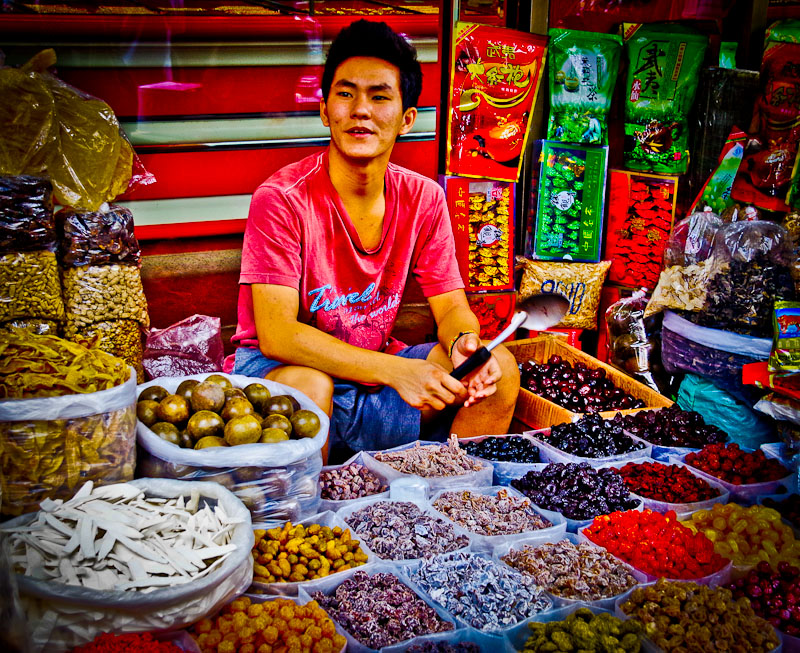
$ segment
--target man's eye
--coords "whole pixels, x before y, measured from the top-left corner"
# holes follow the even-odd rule
[[[387,96],[377,95],[373,97],[376,100],[388,100],[389,98]]]
[[[347,91],[340,91],[336,94],[340,97],[351,97],[351,94]]]

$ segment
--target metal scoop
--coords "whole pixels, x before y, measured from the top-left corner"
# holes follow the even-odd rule
[[[559,323],[566,314],[570,306],[569,300],[558,294],[542,294],[531,296],[518,303],[516,312],[507,327],[493,340],[487,345],[476,350],[470,357],[451,372],[451,376],[460,380],[490,359],[492,350],[518,329],[523,327],[530,330],[543,331]]]

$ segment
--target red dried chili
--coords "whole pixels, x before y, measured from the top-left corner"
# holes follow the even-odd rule
[[[772,481],[784,478],[790,474],[789,470],[776,459],[767,457],[761,449],[751,452],[744,451],[735,443],[724,444],[719,443],[705,445],[700,451],[687,454],[684,460],[688,464],[700,470],[734,485],[751,484]]]
[[[71,653],[128,653],[132,651],[139,653],[180,653],[182,649],[170,642],[161,642],[157,640],[149,633],[130,633],[122,634],[104,633],[97,636],[92,642],[73,648]]]
[[[590,540],[606,548],[609,552],[640,570],[652,576],[674,579],[698,579],[717,572],[727,564],[726,560],[714,551],[714,543],[701,533],[696,533],[679,522],[674,511],[662,514],[649,510],[640,511],[630,510],[596,517],[591,525],[583,531]]]
[[[679,465],[670,465],[657,462],[646,462],[644,463],[629,463],[616,470],[623,478],[630,491],[640,496],[659,501],[670,503],[692,503],[707,500],[719,496],[719,491],[711,486],[708,482],[692,473],[684,467]]]

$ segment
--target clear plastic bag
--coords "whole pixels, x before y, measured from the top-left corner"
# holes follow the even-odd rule
[[[135,320],[145,328],[149,327],[150,321],[139,268],[134,265],[109,264],[111,265],[87,266],[65,269],[62,276],[64,302],[67,319],[74,328],[83,328],[93,323],[112,320]]]
[[[456,627],[455,620],[449,613],[436,603],[431,600],[419,587],[402,574],[397,566],[384,563],[376,563],[368,566],[363,566],[323,578],[313,588],[313,593],[320,592],[326,596],[333,595],[339,585],[359,571],[363,571],[371,577],[378,573],[386,573],[394,576],[413,591],[417,598],[425,603],[436,612],[440,620],[453,624],[453,628],[448,633],[453,632]],[[343,627],[331,613],[328,614],[347,639],[347,652],[352,653],[372,653],[376,651],[355,638],[347,629]],[[314,599],[312,595],[302,587],[298,591],[298,599],[304,602]],[[398,645],[412,642],[419,638],[414,638],[396,643]]]
[[[239,497],[252,512],[254,521],[261,523],[295,521],[318,512],[320,500],[318,476],[322,466],[321,450],[327,439],[330,420],[309,398],[295,389],[272,381],[237,375],[226,375],[235,387],[243,388],[253,382],[263,383],[273,395],[284,394],[293,396],[302,408],[314,411],[320,419],[320,430],[314,437],[273,443],[256,443],[225,447],[212,447],[198,450],[183,448],[162,439],[140,421],[137,426],[137,436],[139,447],[138,473],[161,477],[219,482]],[[138,392],[150,386],[158,385],[170,392],[175,392],[182,381],[189,379],[204,380],[208,373],[186,377],[161,378],[139,385]]]
[[[335,512],[353,505],[366,499],[387,499],[389,496],[388,479],[368,470],[377,477],[382,484],[386,486],[386,490],[381,492],[353,499],[339,500],[328,499],[322,498],[320,504],[320,512],[328,510]],[[321,467],[320,482],[322,481],[322,473],[336,471],[354,464],[364,466],[363,455],[361,451],[353,456],[341,465],[330,465]]]
[[[223,344],[221,334],[221,318],[196,314],[162,329],[152,329],[146,339],[143,361],[144,368],[149,378],[179,376],[209,372],[216,372],[222,370],[223,358]]]
[[[46,250],[29,252],[13,252],[0,255],[0,321],[35,318],[62,321],[65,315],[65,309],[62,299],[58,268],[55,254]]]
[[[481,468],[477,471],[454,476],[424,477],[431,493],[444,489],[452,489],[460,487],[468,487],[475,488],[491,486],[493,475],[493,464],[487,461],[469,456]],[[372,471],[384,477],[390,482],[395,479],[413,477],[418,475],[404,473],[385,463],[377,460],[374,456],[378,452],[364,452],[363,462]],[[400,451],[414,447],[444,447],[448,445],[417,440],[416,441],[385,450],[381,453]]]
[[[100,485],[133,479],[136,456],[136,377],[132,370],[130,377],[124,384],[94,393],[24,399],[0,400],[0,486],[2,490],[1,512],[8,515],[18,515],[38,509],[39,503],[46,498],[70,498],[82,483],[91,480]]]
[[[137,379],[144,379],[144,372],[142,364],[143,349],[141,328],[138,322],[134,320],[111,320],[97,322],[79,329],[71,322],[66,324],[64,330],[65,338],[83,345],[89,348],[96,348],[122,359],[136,371]]]
[[[40,250],[56,251],[57,241],[53,211],[52,186],[48,179],[26,175],[18,176],[0,176],[0,253]]]
[[[698,264],[706,260],[711,256],[719,229],[723,226],[723,222],[716,213],[709,211],[699,211],[676,223],[664,251],[664,267],[677,266],[683,267]]]
[[[371,539],[367,539],[364,535],[353,527],[351,517],[356,512],[380,502],[399,503],[395,500],[369,497],[351,502],[349,506],[339,511],[337,516],[346,526],[350,528],[353,536],[360,540],[364,549],[370,552],[370,557],[376,561],[399,566],[415,565],[423,558],[383,558],[369,546]],[[437,520],[445,526],[450,528],[454,538],[461,536],[466,539],[466,544],[453,550],[470,551],[473,534],[448,520],[442,515],[436,511],[428,504],[417,505],[422,515]],[[413,533],[414,527],[418,523],[423,530],[424,528],[419,520],[410,524]],[[429,533],[425,531],[420,533],[414,533],[415,536],[425,537]],[[386,527],[391,528],[391,524]]]
[[[656,316],[651,316],[645,319],[644,314],[648,301],[643,291],[635,291],[631,297],[621,299],[610,306],[605,312],[605,324],[607,332],[607,345],[610,364],[657,392],[668,389],[668,380],[664,375],[661,360],[660,319]]]
[[[202,498],[221,507],[229,517],[240,522],[233,526],[231,542],[237,549],[227,557],[217,569],[202,578],[172,587],[157,588],[149,592],[110,590],[97,590],[39,580],[17,575],[23,604],[33,627],[32,638],[34,651],[60,652],[90,641],[101,632],[135,632],[180,629],[217,610],[232,599],[245,591],[252,579],[252,549],[254,541],[249,513],[239,500],[223,487],[213,483],[197,483],[148,478],[131,481],[131,485],[144,491],[147,496],[169,498],[189,495],[194,488],[198,490]],[[25,515],[5,524],[5,528],[29,523],[35,515]]]
[[[59,233],[59,261],[62,266],[73,267],[88,265],[125,264],[141,267],[141,251],[134,230],[134,220],[130,210],[121,206],[104,204],[97,212],[79,212],[72,209],[63,209],[56,213],[55,218]]]
[[[439,491],[431,497],[431,507],[435,514],[442,517],[462,532],[469,534],[472,543],[471,550],[490,554],[495,548],[509,542],[515,542],[522,539],[533,540],[540,537],[542,542],[551,537],[557,537],[566,533],[566,523],[564,517],[557,513],[546,514],[532,503],[528,498],[512,487],[494,487],[474,488],[470,486]],[[520,533],[499,535],[486,535],[474,532],[457,523],[436,508],[435,502],[444,492],[453,491],[459,491],[459,488],[474,494],[496,496],[499,492],[503,491],[516,500],[524,500],[532,512],[547,519],[552,525],[535,531],[524,531]]]

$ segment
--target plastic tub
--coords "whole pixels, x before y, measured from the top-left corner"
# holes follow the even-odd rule
[[[493,465],[488,461],[470,456],[471,460],[480,465],[480,470],[453,476],[422,476],[429,485],[429,491],[433,493],[439,490],[458,487],[488,487],[492,485],[493,471]],[[380,452],[364,452],[364,464],[375,473],[385,478],[390,482],[397,478],[420,476],[419,475],[400,472],[393,467],[376,459],[374,455]],[[379,453],[399,451],[418,446],[443,447],[447,444],[420,441],[414,441]]]
[[[730,483],[686,463],[685,456],[672,456],[669,462],[683,463],[691,468],[692,472],[703,478],[717,483],[729,492],[729,501],[751,506],[760,495],[774,494],[779,486],[790,488],[794,482],[794,474],[792,473],[781,479],[759,483],[738,485]],[[741,447],[741,451],[753,452],[754,450]]]
[[[553,602],[554,609],[579,604],[587,605],[598,608],[613,611],[614,603],[619,597],[627,594],[638,585],[638,577],[637,584],[619,594],[599,599],[574,599],[560,596],[549,590],[544,589]],[[493,552],[493,557],[500,563],[507,564],[501,559],[512,550],[520,550],[527,546],[537,547],[547,543],[555,543],[566,540],[576,545],[581,543],[576,533],[566,533],[558,537],[553,537],[543,541],[539,540],[526,541],[520,540],[498,546]],[[619,564],[629,570],[632,576],[636,577],[630,564],[620,561],[615,557]],[[604,547],[600,546],[584,537],[584,542],[595,548],[605,551]],[[523,577],[527,575],[523,572]]]
[[[320,512],[329,511],[335,512],[352,504],[366,498],[388,498],[389,494],[388,484],[389,485],[388,479],[377,473],[373,472],[387,488],[385,491],[359,498],[346,500],[334,500],[321,498],[319,509]],[[363,453],[359,452],[344,463],[340,465],[333,465],[323,466],[320,473],[336,469],[340,469],[354,463],[364,466]]]
[[[550,434],[550,429],[543,429],[538,431],[529,431],[524,434],[531,437],[540,449],[540,456],[543,462],[579,463],[586,462],[594,466],[603,465],[607,463],[625,462],[636,459],[651,457],[652,445],[633,435],[629,435],[633,441],[641,443],[641,448],[631,452],[600,458],[591,458],[574,455],[557,448],[546,441]]]
[[[456,630],[456,621],[449,613],[434,602],[418,587],[400,572],[398,567],[382,563],[377,563],[368,568],[362,567],[345,572],[346,576],[338,579],[335,575],[324,578],[321,582],[309,591],[304,587],[299,589],[298,597],[301,601],[306,602],[312,599],[311,591],[320,592],[324,595],[329,596],[335,593],[336,589],[340,584],[360,570],[364,571],[372,576],[378,573],[388,573],[393,575],[413,591],[415,595],[433,609],[441,619],[453,625],[453,629],[445,632],[452,632]],[[378,650],[371,648],[355,638],[347,629],[342,627],[333,615],[329,615],[347,639],[347,645],[346,650],[350,653],[371,653]],[[418,637],[394,643],[392,646],[409,643],[420,638]]]
[[[496,461],[476,456],[479,460],[486,461],[494,467],[493,485],[498,486],[509,485],[510,481],[520,477],[532,469],[542,469],[545,463],[525,463],[501,461]],[[525,433],[521,434],[489,435],[478,436],[471,438],[463,438],[459,440],[460,443],[473,442],[481,442],[486,439],[491,438],[522,437],[529,441],[535,445],[537,444],[529,434]]]
[[[352,528],[348,522],[348,518],[354,513],[361,509],[380,502],[397,503],[399,501],[383,498],[375,498],[371,497],[351,502],[349,506],[337,513],[337,517],[350,529],[353,536],[360,541],[362,546],[376,562],[382,562],[399,566],[413,565],[419,562],[421,558],[395,559],[388,559],[382,558],[369,548],[369,545],[365,538]],[[423,514],[438,520],[447,526],[451,527],[456,535],[461,535],[467,537],[467,545],[454,550],[465,551],[470,550],[473,535],[466,530],[454,524],[426,503],[418,506]]]
[[[527,538],[546,540],[549,537],[563,535],[566,531],[566,523],[563,517],[556,513],[546,517],[551,522],[552,526],[533,531],[526,531],[514,534],[490,535],[484,535],[470,531],[437,510],[434,503],[443,493],[450,490],[442,490],[434,495],[431,500],[431,506],[436,515],[440,516],[460,530],[469,533],[472,544],[472,550],[478,552],[491,553],[495,547],[501,544]],[[536,509],[530,500],[512,487],[489,487],[487,488],[455,488],[451,491],[469,491],[473,494],[479,494],[495,496],[501,491],[506,491],[510,497],[524,500],[530,507],[532,511],[544,517],[544,512]]]

